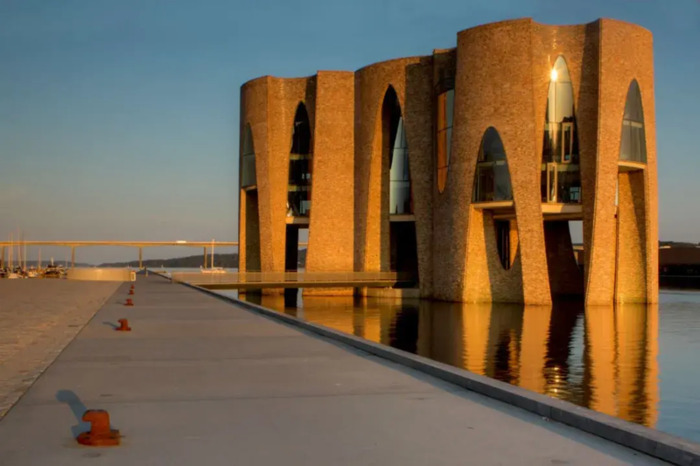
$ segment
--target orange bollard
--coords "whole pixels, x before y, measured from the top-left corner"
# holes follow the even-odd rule
[[[123,318],[118,320],[119,324],[120,322],[120,327],[115,328],[116,331],[131,331],[131,329],[128,324],[128,320],[125,318]]]
[[[79,444],[90,446],[114,446],[120,444],[120,434],[118,430],[110,429],[109,413],[105,410],[88,410],[82,415],[82,420],[86,422],[90,422],[91,426],[90,431],[81,433],[76,437]]]
[[[131,298],[127,298],[125,303],[123,304],[126,306],[133,306],[134,304]]]

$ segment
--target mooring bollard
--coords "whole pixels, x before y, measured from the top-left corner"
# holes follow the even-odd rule
[[[114,329],[117,331],[131,331],[131,329],[128,324],[128,320],[126,318],[123,318],[118,320],[119,324],[120,322],[120,326]]]
[[[105,410],[88,410],[82,415],[82,420],[91,424],[90,431],[81,433],[76,437],[79,444],[90,446],[114,446],[120,444],[120,434],[118,430],[110,428],[110,421],[108,412]]]
[[[133,306],[134,304],[131,298],[127,298],[125,303],[123,304],[126,306]]]

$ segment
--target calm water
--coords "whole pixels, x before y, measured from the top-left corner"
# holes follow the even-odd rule
[[[343,297],[298,296],[296,305],[286,306],[283,296],[246,295],[248,299],[264,306],[351,334],[430,358],[612,415],[700,442],[700,327],[700,292],[662,292],[659,306],[631,305],[585,309],[581,304],[569,302],[550,307],[494,304],[485,305]]]

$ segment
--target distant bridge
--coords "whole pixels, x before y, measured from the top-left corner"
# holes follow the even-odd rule
[[[0,241],[0,268],[5,267],[5,260],[7,247],[14,246],[24,247],[41,246],[71,247],[71,267],[75,267],[75,248],[80,247],[109,246],[131,247],[138,248],[139,268],[143,268],[143,259],[142,250],[146,247],[164,247],[168,246],[189,247],[203,247],[203,265],[207,266],[207,260],[208,248],[238,246],[238,241],[189,241],[185,240],[167,241],[126,241],[98,240],[88,241],[76,240],[26,241],[22,240],[20,241]]]
[[[185,240],[165,241],[130,241],[96,240],[85,241],[79,240],[69,240],[29,241],[22,240],[20,241],[0,241],[0,268],[5,267],[6,249],[11,246],[29,247],[34,246],[46,246],[71,247],[71,267],[75,267],[75,248],[80,247],[109,246],[131,247],[138,248],[139,268],[143,268],[142,250],[146,247],[164,247],[168,246],[187,247],[203,247],[203,265],[207,267],[208,248],[223,247],[236,247],[240,244],[236,241],[189,241]],[[307,246],[308,243],[299,242],[299,246]]]
[[[362,287],[392,287],[398,285],[407,285],[416,282],[406,275],[395,272],[233,272],[221,273],[175,272],[170,275],[173,282],[183,282],[209,289],[251,289],[274,288],[309,288],[314,287],[339,288]]]

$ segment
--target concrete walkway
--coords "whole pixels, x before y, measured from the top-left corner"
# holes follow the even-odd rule
[[[0,423],[0,463],[4,466],[48,464],[53,466],[85,464],[118,465],[394,465],[511,464],[657,464],[661,463],[619,446],[399,366],[272,321],[180,285],[173,285],[158,277],[138,278],[133,308],[122,306],[129,284],[124,284]],[[123,434],[122,446],[97,448],[78,446],[73,437],[85,428],[78,419],[86,408],[109,410],[113,426]],[[115,332],[110,324],[126,316],[134,330],[129,333]]]
[[[7,411],[49,365],[118,288],[122,282],[93,282],[50,279],[38,279],[18,280],[0,280],[0,419]]]

